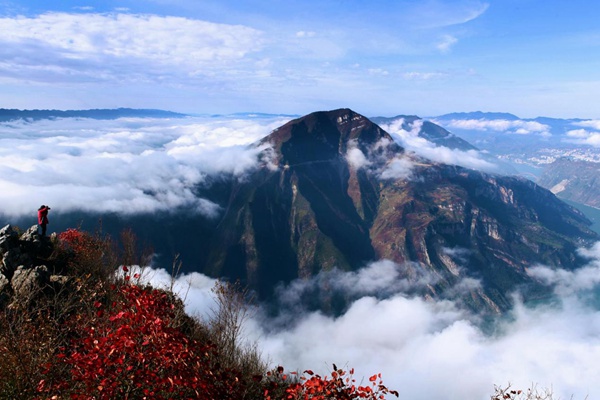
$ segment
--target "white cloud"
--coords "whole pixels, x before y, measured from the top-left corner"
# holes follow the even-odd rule
[[[439,42],[436,47],[443,53],[448,53],[451,49],[458,41],[458,39],[453,36],[449,35],[444,35]]]
[[[346,155],[346,159],[351,166],[357,170],[364,167],[368,167],[371,163],[367,158],[363,152],[357,147],[357,141],[350,141],[348,149]]]
[[[434,79],[443,78],[447,76],[447,74],[438,72],[407,72],[402,75],[405,79],[410,80],[429,80]]]
[[[382,124],[381,127],[387,131],[394,139],[397,142],[407,150],[413,152],[418,155],[433,161],[475,169],[490,172],[497,172],[498,168],[497,166],[482,158],[480,153],[475,150],[467,150],[467,151],[452,149],[442,146],[437,146],[433,143],[419,136],[422,127],[423,121],[418,119],[407,127],[404,119],[401,118],[388,124]]]
[[[582,248],[578,249],[578,253],[583,257],[589,260],[591,265],[599,265],[600,263],[600,243],[595,243],[594,245],[588,248]]]
[[[312,31],[298,31],[297,33],[296,31],[296,36],[300,38],[308,37],[312,37],[316,36],[316,32]]]
[[[361,293],[372,294],[390,290],[395,282],[400,276],[399,266],[389,260],[383,260],[378,262],[370,264],[369,266],[358,271],[342,274],[342,278],[337,283],[344,288],[345,291],[358,291]]]
[[[492,120],[480,119],[466,119],[464,120],[453,120],[444,124],[450,128],[470,130],[496,131],[517,134],[538,134],[544,136],[550,136],[550,127],[544,124],[535,121],[513,120],[496,119]]]
[[[242,60],[247,54],[258,50],[262,44],[261,32],[244,26],[220,24],[180,17],[130,14],[64,13],[47,13],[32,17],[0,17],[0,53],[3,61],[0,67],[0,74],[34,80],[51,81],[51,77],[73,82],[78,79],[99,80],[153,81],[162,76],[180,75],[190,77],[214,73],[220,69]]]
[[[555,291],[561,295],[571,295],[579,291],[592,289],[600,284],[600,265],[591,265],[574,271],[570,271],[559,269],[554,269],[543,266],[536,266],[528,269],[527,273],[545,284],[555,286]]]
[[[571,271],[560,269],[555,269],[540,265],[535,266],[527,270],[528,275],[532,276],[545,284],[554,286],[556,293],[562,296],[572,295],[582,291],[589,291],[600,285],[600,241],[589,248],[582,248],[578,249],[578,254],[589,261],[585,267]]]
[[[302,314],[297,308],[292,319],[295,323],[279,330],[268,331],[270,321],[266,319],[256,321],[253,326],[255,336],[274,364],[280,364],[291,370],[313,369],[327,375],[332,363],[355,368],[359,377],[382,371],[384,381],[389,387],[399,390],[401,398],[422,399],[442,398],[451,399],[484,399],[490,397],[494,384],[506,385],[510,382],[515,388],[528,389],[533,383],[541,388],[553,388],[555,398],[594,398],[600,395],[596,380],[599,370],[597,359],[600,354],[600,312],[563,292],[561,305],[528,307],[518,301],[510,317],[498,323],[493,334],[486,333],[473,316],[469,316],[451,301],[427,301],[420,297],[393,296],[379,299],[370,294],[356,300],[342,316],[335,318],[316,312]],[[348,273],[346,280],[350,287],[368,289],[375,291],[389,288],[379,274],[389,274],[391,282],[397,279],[396,265],[383,263],[364,272],[368,279],[360,279],[361,271]],[[469,279],[461,283],[461,288],[466,291],[478,288],[479,282]],[[597,291],[599,281],[592,281]],[[578,289],[573,285],[571,295]],[[590,289],[592,284],[581,286]]]
[[[407,8],[406,4],[401,3],[405,9],[409,9],[412,19],[412,23],[423,28],[439,28],[462,24],[475,19],[484,14],[489,7],[489,3],[474,0],[460,1],[434,1],[425,1],[414,3],[413,9]]]
[[[259,149],[247,146],[269,134],[271,130],[287,122],[287,118],[254,119],[244,120],[224,118],[184,118],[180,119],[120,119],[112,121],[77,119],[46,120],[33,122],[15,122],[0,124],[0,202],[4,204],[2,212],[9,215],[28,215],[43,203],[61,211],[78,210],[127,213],[169,210],[179,207],[186,207],[208,216],[215,216],[220,207],[195,195],[194,188],[210,174],[226,173],[240,176],[258,164]]]
[[[567,137],[564,141],[577,144],[584,145],[590,145],[594,147],[600,147],[600,132],[594,131],[589,131],[585,129],[579,129],[575,130],[571,130],[567,132]],[[593,123],[589,125],[594,125]]]
[[[584,129],[578,129],[576,130],[571,130],[567,132],[567,136],[577,138],[586,138],[589,134],[589,132]]]
[[[470,251],[469,249],[458,247],[449,248],[447,247],[442,248],[444,254],[461,259],[465,259],[465,257],[469,255]]]
[[[209,318],[216,305],[215,297],[212,291],[216,284],[217,280],[196,272],[182,274],[176,277],[164,269],[157,269],[150,267],[141,268],[141,275],[140,282],[149,284],[156,288],[171,290],[183,300],[185,305],[185,309],[188,314],[196,317],[202,320]],[[132,276],[137,271],[131,273]]]
[[[414,162],[410,159],[407,156],[395,158],[389,162],[383,170],[380,175],[381,179],[411,179],[412,175],[412,171],[414,167]]]
[[[389,74],[390,73],[386,70],[381,68],[371,68],[367,70],[370,75],[388,76]]]
[[[302,304],[302,298],[320,296],[328,297],[333,293],[341,294],[345,297],[354,300],[364,296],[373,296],[379,298],[385,298],[400,292],[405,293],[423,292],[426,288],[438,282],[439,277],[426,271],[417,264],[409,262],[399,265],[389,260],[384,259],[372,263],[357,271],[346,272],[336,269],[321,272],[309,280],[297,280],[286,286],[278,288],[278,292],[282,305],[291,309],[298,309]],[[319,293],[314,293],[317,288]]]
[[[600,131],[600,120],[588,120],[584,121],[581,121],[573,123],[573,125],[578,126],[584,127],[591,128],[595,130]]]
[[[381,179],[411,179],[414,162],[410,157],[404,154],[397,155],[388,153],[388,148],[393,142],[386,139],[382,139],[367,149],[367,154],[365,155],[362,150],[358,148],[355,140],[349,142],[348,148],[345,157],[350,166],[355,169],[366,168],[371,173]]]

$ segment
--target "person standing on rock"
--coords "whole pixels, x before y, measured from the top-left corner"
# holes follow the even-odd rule
[[[49,223],[47,215],[48,215],[48,211],[50,210],[50,206],[42,205],[38,210],[38,224],[41,228],[42,232],[41,234],[43,237],[46,236],[46,232],[47,224]]]

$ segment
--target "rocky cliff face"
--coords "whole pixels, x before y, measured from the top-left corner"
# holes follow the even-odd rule
[[[530,297],[542,294],[542,288],[526,274],[526,267],[534,263],[543,263],[568,269],[577,268],[576,247],[597,238],[582,215],[557,199],[548,191],[526,180],[490,175],[453,166],[435,164],[406,153],[386,132],[366,118],[347,109],[319,112],[291,121],[273,132],[260,143],[273,146],[263,154],[263,167],[231,188],[225,214],[216,228],[205,272],[242,279],[258,290],[262,296],[268,297],[277,283],[311,277],[320,271],[332,269],[355,270],[374,260],[386,258],[395,261],[406,279],[417,279],[425,274],[430,278],[424,294],[436,297],[443,296],[467,277],[482,282],[470,288],[467,302],[474,308],[498,311],[508,309],[510,292],[520,285],[527,285]]]
[[[598,178],[598,173],[600,166],[598,163],[579,160],[573,160],[566,158],[560,158],[546,167],[538,182],[542,186],[547,188],[559,197],[596,208],[600,208],[600,182]]]

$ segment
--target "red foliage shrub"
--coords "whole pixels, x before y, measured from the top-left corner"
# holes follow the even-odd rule
[[[97,322],[82,332],[82,337],[74,340],[69,350],[57,355],[58,359],[71,367],[71,375],[64,380],[50,382],[42,379],[37,389],[45,398],[67,394],[73,399],[164,399],[171,398],[240,399],[238,380],[232,371],[220,370],[215,363],[215,356],[210,345],[191,340],[184,335],[178,327],[173,325],[176,318],[176,308],[172,295],[164,291],[132,285],[123,285],[117,288],[119,295],[107,313],[101,302],[96,302],[97,312]]]
[[[297,400],[347,400],[364,399],[373,400],[384,399],[386,395],[390,394],[399,397],[398,392],[387,388],[383,383],[381,378],[381,374],[372,375],[369,379],[369,383],[364,386],[357,385],[353,377],[354,371],[352,368],[349,372],[337,368],[334,363],[334,370],[331,374],[331,377],[326,376],[322,377],[310,370],[306,370],[303,375],[287,385],[283,391],[283,396],[272,397],[271,393],[276,392],[282,392],[278,390],[278,386],[285,385],[290,376],[285,374],[283,367],[278,367],[274,373],[268,373],[271,379],[270,384],[270,388],[266,389],[264,394],[265,400],[274,400],[277,398]]]
[[[65,231],[59,234],[58,237],[62,246],[72,250],[77,253],[81,252],[85,248],[85,244],[89,239],[89,235],[77,229],[70,228]]]
[[[93,235],[87,232],[81,231],[77,229],[70,228],[58,235],[59,240],[57,250],[68,258],[67,266],[69,270],[77,275],[82,276],[89,274],[95,278],[105,280],[109,280],[115,270],[117,261],[117,256],[114,242],[107,236],[103,236],[98,233]]]

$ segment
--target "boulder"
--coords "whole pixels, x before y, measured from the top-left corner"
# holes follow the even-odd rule
[[[18,235],[13,229],[11,225],[7,225],[0,230],[0,253],[4,253],[13,247],[18,245]]]
[[[20,240],[23,241],[32,242],[41,240],[38,231],[38,225],[34,225],[29,228],[21,235]]]
[[[11,282],[12,289],[15,297],[15,301],[26,301],[31,299],[37,295],[49,282],[49,276],[48,269],[45,265],[42,265],[31,268],[27,268],[23,266],[19,266],[14,273]]]
[[[9,279],[11,279],[15,271],[19,265],[27,264],[28,259],[28,255],[22,253],[19,247],[14,247],[4,253],[2,257],[2,261],[0,264],[0,273],[7,277]]]

